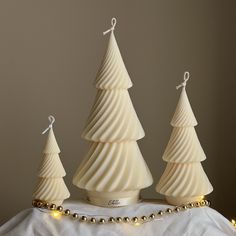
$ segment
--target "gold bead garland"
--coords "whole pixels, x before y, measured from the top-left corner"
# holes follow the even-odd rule
[[[145,216],[137,217],[139,216],[127,217],[114,217],[110,216],[107,220],[101,217],[102,218],[96,218],[93,216],[85,215],[81,215],[75,212],[76,213],[71,213],[71,210],[67,209],[65,210],[64,211],[62,206],[57,206],[54,204],[50,204],[46,202],[39,200],[33,200],[32,203],[33,207],[45,209],[58,213],[57,215],[71,216],[74,219],[78,219],[80,223],[81,222],[85,222],[93,224],[118,223],[128,223],[134,225],[138,225],[142,223],[150,222],[154,220],[162,217],[166,214],[171,215],[169,214],[178,213],[181,211],[184,211],[188,209],[202,207],[206,206],[210,206],[210,201],[208,200],[202,200],[197,202],[193,202],[179,206],[174,207],[173,209],[169,208],[155,212],[151,213],[149,216]]]

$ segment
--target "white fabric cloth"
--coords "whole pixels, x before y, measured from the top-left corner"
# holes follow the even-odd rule
[[[216,211],[208,207],[202,207],[200,208],[195,208],[164,216],[163,217],[152,222],[145,223],[138,226],[123,223],[121,224],[112,223],[106,224],[98,224],[82,223],[77,219],[71,219],[73,217],[63,216],[59,219],[56,219],[51,216],[49,211],[42,209],[32,208],[24,210],[0,227],[0,236],[16,236],[20,235],[27,236],[55,236],[59,235],[74,236],[132,236],[132,235],[139,236],[143,235],[148,236],[156,235],[161,236],[236,236],[236,230],[229,221]],[[108,218],[108,216],[139,216],[148,215],[155,211],[166,209],[168,205],[147,201],[125,207],[112,209],[97,207],[84,202],[71,202],[71,201],[64,204],[64,209],[68,208],[81,215],[92,215],[99,217]]]

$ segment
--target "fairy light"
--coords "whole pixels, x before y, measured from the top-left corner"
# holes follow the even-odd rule
[[[62,214],[61,213],[61,212],[55,210],[51,212],[51,216],[56,219],[60,219]]]
[[[143,223],[137,222],[132,224],[137,227],[141,225]]]
[[[231,219],[231,222],[234,227],[236,227],[236,221],[233,219]]]

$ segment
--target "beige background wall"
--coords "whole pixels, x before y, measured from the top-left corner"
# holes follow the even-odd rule
[[[150,168],[156,183],[164,170],[165,166],[161,156],[169,139],[171,128],[169,124],[177,102],[179,94],[174,88],[182,79],[183,73],[186,69],[192,73],[188,86],[188,93],[199,124],[197,130],[200,140],[208,158],[203,165],[215,189],[210,198],[213,202],[213,207],[228,217],[236,216],[235,167],[235,125],[236,115],[235,108],[236,92],[235,73],[236,41],[235,12],[236,2],[232,0],[165,1],[154,0],[142,1],[132,0],[122,1],[102,0],[98,1],[60,0],[0,0],[0,154],[0,205],[0,217],[1,223],[31,205],[31,195],[36,180],[37,168],[42,156],[41,152],[46,138],[39,133],[48,125],[47,117],[50,113],[56,116],[55,132],[62,151],[61,159],[67,172],[65,180],[74,199],[81,197],[81,191],[71,184],[72,176],[87,149],[87,143],[80,138],[81,133],[93,101],[95,94],[93,82],[107,43],[108,37],[101,34],[110,26],[110,20],[113,16],[117,17],[116,37],[134,85],[130,92],[135,107],[146,133],[146,137],[138,143]],[[152,186],[141,193],[146,198],[160,198]]]

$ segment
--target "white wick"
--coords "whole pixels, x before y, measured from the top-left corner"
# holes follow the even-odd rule
[[[53,127],[53,122],[54,124],[55,120],[54,116],[50,115],[48,118],[48,119],[50,123],[48,127],[41,133],[44,134],[50,129]]]
[[[116,18],[113,17],[111,21],[111,28],[104,32],[103,31],[103,35],[105,35],[111,31],[114,31],[117,21]]]
[[[184,74],[184,81],[180,84],[177,86],[176,85],[176,89],[179,89],[181,87],[185,87],[187,83],[187,81],[188,81],[190,77],[190,74],[187,70]]]

